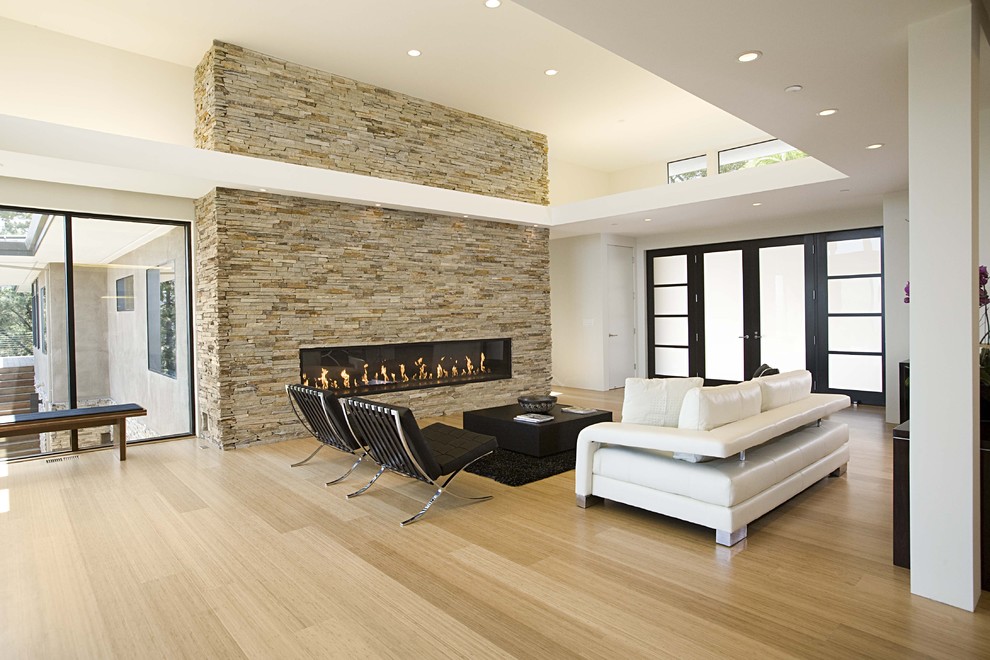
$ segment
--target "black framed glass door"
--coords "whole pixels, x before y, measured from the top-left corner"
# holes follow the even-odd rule
[[[846,392],[857,402],[883,404],[882,263],[880,228],[647,251],[647,290],[653,293],[647,300],[648,376],[703,376],[710,385],[749,379],[761,363],[783,370],[808,369],[814,374],[816,391]]]

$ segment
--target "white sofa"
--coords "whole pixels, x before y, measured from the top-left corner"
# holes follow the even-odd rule
[[[795,371],[722,387],[700,388],[700,379],[628,380],[622,423],[599,423],[582,430],[577,441],[576,490],[578,506],[587,507],[606,498],[716,529],[716,543],[731,546],[746,537],[748,524],[824,477],[842,475],[848,460],[848,426],[822,419],[850,405],[847,395],[811,394],[811,373]],[[677,419],[677,427],[657,425]]]

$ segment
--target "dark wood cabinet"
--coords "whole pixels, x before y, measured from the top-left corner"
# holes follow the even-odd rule
[[[893,564],[910,569],[910,422],[906,421],[893,429]],[[990,422],[982,422],[980,431],[981,435],[979,456],[980,466],[981,540],[981,589],[990,591]]]

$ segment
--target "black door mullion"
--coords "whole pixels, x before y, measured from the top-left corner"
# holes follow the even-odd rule
[[[805,258],[804,270],[805,274],[805,304],[806,326],[806,368],[811,372],[813,380],[812,391],[817,391],[817,384],[824,381],[819,378],[821,366],[818,356],[818,344],[817,329],[819,325],[819,316],[817,296],[818,287],[818,274],[816,266],[816,254],[820,252],[819,237],[815,235],[804,236]]]
[[[760,365],[762,360],[761,351],[760,277],[759,256],[760,245],[746,247],[742,252],[743,302],[743,366],[744,378],[750,377]]]
[[[72,234],[72,217],[69,213],[64,218],[64,247],[65,261],[64,274],[65,278],[66,322],[66,347],[67,363],[68,407],[73,410],[78,407],[77,392],[76,349],[75,334],[73,253]],[[79,451],[78,430],[71,430],[70,435],[70,451]]]
[[[689,342],[689,376],[703,376],[705,372],[705,342],[704,277],[704,255],[701,249],[691,249],[688,254],[688,276]]]

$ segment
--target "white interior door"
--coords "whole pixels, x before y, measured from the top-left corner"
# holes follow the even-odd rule
[[[635,289],[634,252],[632,247],[607,245],[607,293],[608,297],[606,325],[608,336],[606,346],[606,357],[608,373],[608,388],[613,389],[624,387],[625,379],[635,375],[635,338],[634,311]]]

